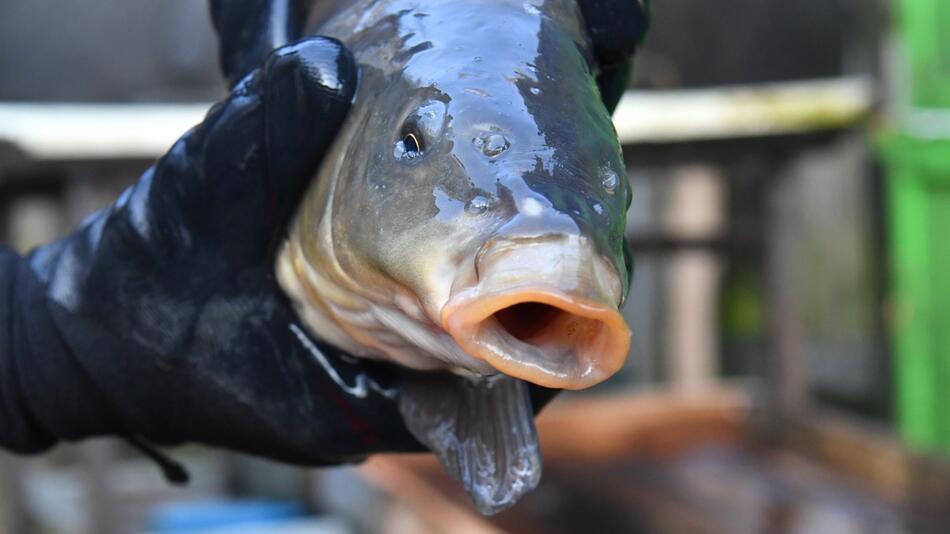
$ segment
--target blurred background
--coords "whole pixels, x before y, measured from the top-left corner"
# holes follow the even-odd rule
[[[950,3],[939,0],[656,0],[653,28],[636,58],[634,78],[615,116],[635,196],[627,224],[636,264],[632,291],[624,311],[635,333],[627,369],[594,391],[561,395],[538,420],[546,462],[542,486],[514,509],[490,519],[481,518],[428,456],[380,457],[359,468],[304,470],[197,447],[170,451],[193,472],[190,487],[170,488],[152,463],[118,441],[97,440],[29,459],[0,454],[0,528],[4,532],[126,533],[131,532],[590,532],[857,533],[950,532],[950,355],[950,83]],[[0,243],[25,251],[66,233],[92,211],[108,204],[226,91],[217,71],[217,49],[205,2],[128,0],[5,0],[0,8]]]

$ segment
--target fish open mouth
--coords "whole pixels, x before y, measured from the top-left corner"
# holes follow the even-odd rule
[[[575,296],[553,287],[540,285],[514,288],[457,300],[443,310],[443,321],[446,329],[454,339],[469,355],[488,363],[501,372],[545,387],[569,389],[583,389],[603,381],[621,368],[628,352],[630,340],[629,329],[616,307]]]

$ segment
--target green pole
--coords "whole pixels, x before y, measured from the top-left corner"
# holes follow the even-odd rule
[[[950,3],[946,0],[901,0],[895,5],[898,18],[898,48],[904,77],[892,85],[901,88],[892,107],[898,111],[899,131],[884,137],[883,154],[887,175],[888,228],[890,233],[891,275],[890,321],[895,361],[895,402],[899,428],[909,443],[921,449],[950,451]]]

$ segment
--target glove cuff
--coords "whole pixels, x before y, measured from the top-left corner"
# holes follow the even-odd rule
[[[113,428],[105,414],[111,413],[92,381],[73,357],[54,325],[46,303],[46,287],[33,272],[27,261],[10,251],[0,247],[0,447],[19,453],[38,453],[51,447],[60,439],[77,439],[91,435],[106,433],[106,429]],[[160,453],[141,438],[129,437],[128,442],[157,463],[169,481],[176,484],[186,483],[189,477],[183,467]]]
[[[17,288],[20,283],[20,276],[24,261],[18,255],[7,249],[0,247],[0,447],[19,453],[33,453],[42,451],[54,445],[57,440],[38,423],[29,403],[28,397],[24,394],[25,388],[22,371],[23,364],[29,362],[31,355],[23,353],[25,330],[28,326],[23,323],[23,319],[17,312]]]
[[[40,452],[61,440],[72,441],[96,435],[125,434],[114,409],[96,386],[89,372],[75,355],[59,326],[64,311],[50,300],[48,283],[38,275],[31,264],[35,257],[21,258],[14,256],[1,271],[7,272],[6,293],[0,300],[8,317],[1,330],[5,330],[8,337],[4,350],[0,382],[9,417],[13,419],[10,435],[1,444],[18,452]],[[37,252],[47,260],[58,259],[69,240],[48,245]],[[89,335],[88,345],[103,346]]]

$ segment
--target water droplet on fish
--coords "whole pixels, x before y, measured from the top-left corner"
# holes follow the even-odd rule
[[[533,86],[530,90],[530,92],[534,95],[540,95],[541,93],[541,92],[540,88],[534,87]]]
[[[613,194],[619,184],[619,178],[616,172],[608,170],[601,181],[603,186],[609,194]]]
[[[593,206],[594,211],[599,215],[603,215],[604,213],[604,209],[603,205],[599,203],[595,203]]]
[[[484,154],[489,157],[496,157],[503,153],[510,147],[510,143],[504,135],[497,133],[486,133],[476,137],[473,141],[474,145]]]
[[[490,207],[490,200],[483,196],[479,195],[471,199],[465,206],[465,211],[470,214],[475,215],[484,213]]]

